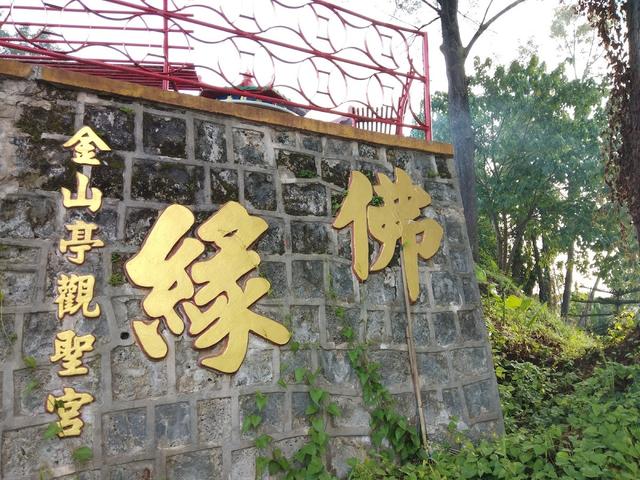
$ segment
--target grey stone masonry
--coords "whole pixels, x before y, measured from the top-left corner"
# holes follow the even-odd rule
[[[344,414],[326,422],[330,438],[326,462],[333,473],[345,477],[350,457],[362,457],[370,449],[368,413],[340,331],[346,322],[369,348],[371,359],[381,364],[382,380],[397,400],[399,410],[416,426],[418,415],[411,379],[405,333],[406,318],[399,258],[361,284],[352,273],[350,231],[332,229],[333,217],[353,170],[393,175],[395,165],[402,168],[434,198],[422,215],[436,219],[446,230],[441,248],[432,259],[420,262],[420,296],[413,308],[415,346],[429,437],[443,439],[452,418],[473,437],[502,432],[503,426],[490,346],[482,317],[453,160],[428,153],[336,137],[245,121],[239,118],[81,91],[37,81],[0,77],[0,162],[5,176],[0,178],[0,289],[4,295],[0,319],[0,477],[6,480],[48,478],[109,479],[252,479],[255,475],[255,436],[267,432],[284,452],[292,452],[304,442],[309,426],[305,416],[308,386],[296,382],[294,372],[299,366],[319,371],[318,380]],[[269,229],[255,246],[262,260],[257,274],[271,281],[271,290],[253,309],[287,325],[301,348],[279,347],[252,335],[244,363],[236,374],[226,375],[200,367],[188,333],[167,336],[170,352],[162,361],[151,361],[138,347],[129,322],[144,317],[141,302],[148,291],[130,286],[123,271],[124,262],[137,252],[160,212],[174,202],[190,207],[198,224],[231,199],[267,221]],[[63,143],[84,124],[93,128],[113,149],[97,155],[102,165],[91,168],[91,185],[104,193],[103,207],[93,215],[87,209],[67,210],[62,206],[61,187],[75,189],[76,167]],[[101,307],[100,317],[91,320],[78,314],[57,320],[55,303],[57,274],[71,272],[96,275],[95,300]],[[80,410],[84,428],[79,438],[45,438],[43,432],[57,417],[44,411],[46,394],[61,395],[63,385],[94,395],[95,401]],[[83,357],[90,373],[65,379],[58,376],[59,364],[50,363],[55,333],[70,329],[97,337],[94,350]],[[56,246],[65,235],[64,225],[75,219],[96,223],[105,246],[87,253],[87,261],[79,267],[68,262]],[[263,422],[256,433],[242,433],[243,419],[255,411],[255,392],[267,396]],[[93,458],[83,464],[73,460],[72,452],[80,446],[91,447]]]

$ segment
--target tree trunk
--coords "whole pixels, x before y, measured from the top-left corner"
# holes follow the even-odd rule
[[[629,49],[630,88],[629,125],[628,136],[624,140],[628,145],[627,151],[633,159],[632,176],[640,172],[640,0],[627,0],[627,22]],[[631,201],[629,208],[636,229],[637,239],[640,243],[640,188],[637,183],[638,178],[632,180],[635,184],[634,192],[632,192]]]
[[[598,275],[591,290],[587,301],[592,303],[586,303],[586,304],[581,314],[578,324],[581,328],[586,328],[587,320],[591,312],[592,307],[593,303],[600,279],[600,276]]]
[[[521,286],[524,282],[524,258],[522,252],[524,237],[524,227],[519,225],[514,233],[514,241],[511,253],[511,258],[510,265],[511,275],[517,285]]]
[[[553,309],[556,305],[554,299],[554,291],[551,273],[551,269],[549,265],[549,249],[548,242],[546,242],[544,236],[542,239],[542,246],[541,253],[543,262],[542,267],[543,287],[541,284],[541,292],[544,286],[544,291],[545,301],[550,309]]]
[[[454,159],[459,180],[468,235],[474,259],[477,259],[478,251],[476,179],[474,160],[474,153],[475,149],[468,95],[468,84],[464,65],[466,57],[465,50],[461,40],[458,22],[458,0],[438,0],[440,7],[440,17],[442,29],[443,43],[441,49],[444,55],[448,80],[448,112],[451,135],[454,148]]]
[[[564,282],[564,286],[562,302],[561,307],[561,316],[566,319],[569,310],[569,306],[571,298],[573,278],[574,261],[575,249],[574,241],[572,240],[569,248],[567,254],[567,261],[566,272]]]

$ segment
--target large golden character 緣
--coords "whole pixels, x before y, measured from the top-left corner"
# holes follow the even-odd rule
[[[193,344],[196,349],[207,349],[225,341],[217,355],[204,356],[200,361],[203,366],[227,373],[235,372],[241,365],[247,351],[249,331],[278,344],[285,344],[290,338],[290,332],[280,323],[252,312],[249,308],[269,291],[270,283],[263,278],[249,278],[242,287],[237,282],[260,264],[260,257],[250,247],[268,227],[265,221],[250,215],[238,202],[229,202],[204,222],[196,231],[197,239],[184,237],[194,223],[194,216],[188,208],[173,204],[161,214],[149,233],[141,249],[124,267],[133,284],[152,289],[143,302],[143,309],[154,321],[134,320],[132,326],[141,347],[151,358],[163,358],[167,352],[167,345],[160,332],[159,319],[163,319],[174,334],[182,334],[184,323],[177,309],[184,312],[190,323],[189,334],[197,337]],[[205,242],[213,244],[217,249],[214,255],[197,261],[205,249]]]

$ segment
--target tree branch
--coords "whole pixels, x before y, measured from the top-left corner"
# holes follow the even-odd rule
[[[429,1],[425,0],[421,0],[423,4],[427,5],[429,7],[435,11],[439,16],[441,12],[439,8],[438,8]]]
[[[504,14],[516,6],[525,1],[526,0],[515,0],[501,10],[488,20],[486,21],[483,19],[478,29],[464,49],[463,54],[465,60],[468,55],[471,48],[482,34],[494,22]],[[424,0],[421,0],[425,3],[428,3]],[[485,12],[485,18],[487,13]]]

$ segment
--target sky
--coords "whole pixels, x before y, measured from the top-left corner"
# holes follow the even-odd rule
[[[538,47],[536,50],[541,58],[547,60],[552,67],[561,60],[556,43],[550,37],[550,30],[555,8],[561,3],[556,0],[527,0],[505,14],[490,26],[472,48],[467,64],[468,72],[471,68],[474,56],[494,58],[498,63],[508,63],[518,57],[519,48],[531,41]],[[342,0],[339,4],[355,11],[364,12],[373,18],[396,23],[419,26],[433,19],[434,14],[427,6],[414,14],[408,14],[396,9],[394,0]],[[439,20],[426,27],[430,41],[430,58],[431,91],[446,91],[447,83],[444,58],[439,49],[442,42]],[[460,0],[459,4],[461,36],[465,45],[473,35],[484,12],[482,8],[487,4],[487,0]],[[504,0],[495,0],[489,13],[489,18],[511,2]]]

